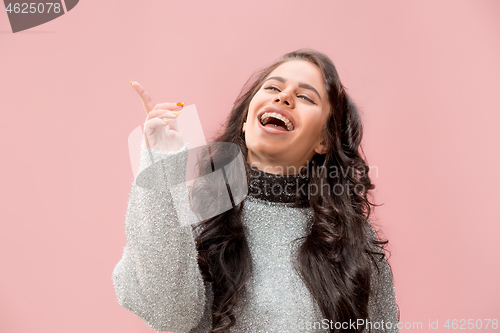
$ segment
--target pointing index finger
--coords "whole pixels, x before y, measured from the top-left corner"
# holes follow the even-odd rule
[[[151,98],[145,89],[137,82],[131,82],[131,84],[137,92],[139,95],[143,104],[145,110],[147,114],[153,110],[155,105],[154,104]]]

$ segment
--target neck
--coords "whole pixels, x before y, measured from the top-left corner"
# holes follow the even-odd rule
[[[247,163],[254,168],[269,174],[282,175],[295,175],[305,173],[307,169],[308,165],[310,161],[308,159],[303,163],[283,163],[282,161],[270,160],[264,160],[256,157],[251,151],[248,152]]]
[[[294,203],[300,207],[309,205],[308,201],[309,197],[308,193],[309,188],[308,184],[309,180],[307,172],[299,174],[289,174],[289,175],[269,173],[254,167],[248,163],[249,169],[249,184],[248,195],[259,199],[271,202]]]

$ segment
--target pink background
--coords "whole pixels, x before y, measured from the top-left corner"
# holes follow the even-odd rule
[[[132,176],[126,137],[146,118],[139,99],[128,83],[131,79],[142,83],[156,102],[181,102],[196,104],[207,139],[211,137],[228,114],[236,96],[251,73],[267,65],[286,52],[305,47],[316,49],[331,56],[348,91],[362,109],[366,131],[364,145],[369,164],[378,168],[376,202],[385,204],[375,210],[376,221],[390,240],[391,259],[402,322],[422,322],[426,332],[429,320],[438,322],[441,331],[446,319],[500,319],[498,190],[500,186],[500,128],[500,37],[500,2],[496,0],[444,1],[292,1],[288,0],[216,1],[106,1],[86,0],[62,17],[24,32],[12,35],[5,11],[0,12],[0,88],[2,176],[0,222],[0,332],[153,332],[139,319],[118,305],[110,277],[125,245],[124,220]]]

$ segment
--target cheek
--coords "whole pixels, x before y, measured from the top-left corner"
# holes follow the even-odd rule
[[[255,109],[256,101],[255,97],[254,97],[249,104],[248,110],[247,117],[249,117],[256,113],[258,111]]]
[[[264,101],[266,96],[261,92],[263,91],[258,91],[251,100],[250,105],[254,105],[255,106],[260,104]]]
[[[301,139],[305,142],[314,142],[319,136],[323,129],[323,124],[322,122],[317,120],[318,119],[309,119],[308,123],[303,123],[303,128],[301,132]]]
[[[317,114],[309,116],[305,119],[304,120],[303,125],[304,123],[304,129],[308,132],[316,132],[321,129],[323,124],[321,116],[321,114]]]
[[[249,106],[247,116],[247,121],[251,121],[252,122],[256,120],[256,116],[258,111],[259,111],[261,101],[260,103],[259,99],[254,97],[250,103]]]

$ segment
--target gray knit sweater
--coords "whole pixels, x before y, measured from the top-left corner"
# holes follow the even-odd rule
[[[113,281],[119,304],[132,312],[157,331],[180,332],[209,332],[211,328],[211,308],[213,297],[211,285],[203,281],[198,265],[194,236],[191,226],[179,223],[179,214],[189,214],[187,207],[178,207],[187,197],[187,189],[172,191],[157,185],[159,179],[167,180],[163,184],[178,184],[184,182],[188,148],[186,143],[179,151],[166,153],[147,149],[143,141],[139,173],[147,169],[146,181],[152,186],[139,186],[135,178],[131,189],[125,221],[127,241],[122,257],[113,271]],[[323,318],[318,306],[294,269],[293,262],[298,245],[294,240],[305,235],[307,222],[313,217],[311,207],[299,208],[290,203],[270,201],[248,195],[244,202],[242,216],[252,260],[252,276],[235,309],[237,321],[230,332],[328,332],[328,327],[354,328],[357,322],[335,323]],[[375,332],[397,332],[397,310],[391,273],[388,263],[384,261],[380,273],[372,273],[372,295],[369,302],[370,325]],[[152,159],[160,162],[152,166]]]

